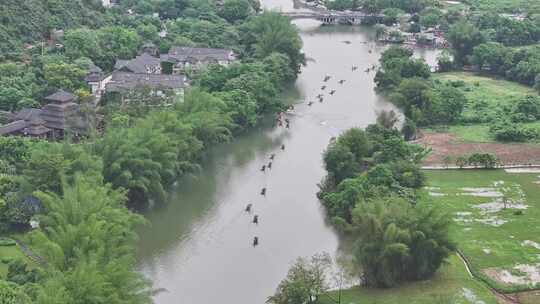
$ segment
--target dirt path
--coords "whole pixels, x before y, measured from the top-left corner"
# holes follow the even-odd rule
[[[540,145],[513,143],[509,144],[497,143],[481,143],[465,142],[458,139],[452,134],[448,133],[425,133],[423,137],[413,142],[432,149],[432,153],[424,160],[424,165],[429,166],[443,165],[445,156],[450,156],[454,159],[459,156],[466,155],[477,152],[480,153],[493,153],[499,158],[503,165],[519,165],[540,164]]]

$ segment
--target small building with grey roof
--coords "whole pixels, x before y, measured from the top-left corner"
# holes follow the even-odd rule
[[[122,72],[134,73],[145,74],[161,74],[161,60],[145,52],[138,56],[132,59],[128,60],[117,60],[114,67],[114,70]]]
[[[226,49],[204,48],[180,47],[172,47],[167,54],[162,54],[160,58],[162,62],[172,64],[172,68],[173,74],[177,74],[181,73],[185,70],[188,69],[195,71],[199,70],[210,64],[217,64],[225,66],[233,62],[237,59],[235,54],[232,50]]]
[[[112,78],[107,84],[106,88],[107,92],[112,92],[123,93],[140,89],[149,89],[156,92],[163,91],[172,91],[177,94],[182,94],[185,87],[188,86],[186,76],[182,75],[151,74],[131,73],[121,72],[117,71],[112,74]]]

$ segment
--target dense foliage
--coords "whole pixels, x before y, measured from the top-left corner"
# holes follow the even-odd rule
[[[379,13],[387,9],[398,9],[410,13],[416,13],[420,12],[426,8],[431,6],[435,6],[438,2],[435,0],[409,0],[405,1],[401,0],[337,0],[333,1],[325,1],[326,8],[338,10],[349,10],[362,9],[369,13]]]
[[[317,303],[319,297],[329,289],[329,284],[327,274],[331,265],[331,258],[326,254],[315,255],[309,260],[299,257],[289,270],[286,278],[280,282],[274,295],[268,298],[267,303],[279,304],[303,303],[312,304]]]
[[[357,231],[358,239],[355,244],[355,256],[363,271],[362,277],[366,285],[377,287],[391,287],[403,282],[425,279],[434,274],[454,248],[454,244],[448,239],[448,229],[452,220],[435,209],[421,205],[411,206],[409,202],[399,198],[392,197],[387,199],[377,200],[371,202],[358,204],[353,211],[353,223]]]
[[[488,11],[502,13],[525,12],[531,14],[540,13],[540,4],[535,1],[523,0],[464,0],[463,2],[470,6],[473,11],[478,11],[483,12]]]
[[[32,44],[44,41],[50,37],[51,30],[58,29],[64,29],[85,26],[93,28],[104,25],[108,19],[107,15],[101,4],[101,1],[95,0],[89,1],[77,0],[73,1],[69,0],[48,1],[42,0],[31,0],[25,1],[11,0],[1,1],[0,8],[0,18],[2,21],[0,28],[0,60],[7,58],[17,57],[23,50],[23,44],[26,43]]]
[[[278,13],[255,14],[259,9],[259,1],[227,0],[219,7],[212,1],[145,0],[124,1],[110,9],[101,8],[101,1],[49,1],[31,0],[24,3],[30,13],[27,26],[17,1],[2,2],[2,18],[12,22],[0,28],[0,37],[8,37],[0,43],[0,110],[14,111],[27,107],[38,107],[45,96],[58,89],[69,90],[84,98],[89,94],[84,78],[93,63],[109,73],[117,59],[129,59],[138,53],[142,43],[153,42],[163,53],[173,46],[232,48],[242,60],[227,67],[211,66],[193,77],[193,86],[182,95],[164,96],[160,102],[147,91],[133,92],[127,103],[105,97],[97,110],[104,118],[105,131],[92,130],[88,136],[73,142],[69,135],[64,142],[48,142],[16,137],[0,137],[0,233],[16,230],[27,231],[32,221],[40,225],[22,238],[40,259],[33,271],[17,262],[7,278],[10,282],[0,281],[1,299],[13,303],[150,303],[151,287],[134,268],[133,249],[135,225],[145,222],[128,208],[164,202],[167,188],[182,175],[196,171],[202,158],[209,147],[225,141],[257,123],[263,114],[281,111],[285,106],[278,96],[283,87],[295,79],[304,60],[296,27]],[[36,44],[49,37],[52,41],[23,51],[22,43]],[[62,37],[50,37],[49,29],[63,29],[66,34]],[[159,36],[163,24],[167,31],[166,37]]]
[[[391,287],[405,281],[424,279],[430,277],[442,264],[454,247],[448,236],[449,219],[437,210],[423,202],[417,195],[417,189],[423,186],[425,178],[418,165],[426,152],[420,147],[406,143],[397,130],[392,127],[388,128],[380,124],[367,126],[366,130],[352,129],[344,133],[329,145],[324,155],[324,162],[328,175],[324,181],[319,194],[329,216],[338,229],[356,239],[354,252],[355,260],[361,270],[360,276],[366,285],[380,287]],[[389,121],[385,117],[378,121]]]
[[[540,68],[538,56],[538,44],[540,40],[540,19],[536,17],[526,17],[522,20],[517,20],[492,12],[485,12],[469,18],[460,20],[451,26],[446,36],[451,45],[454,58],[454,64],[459,67],[466,65],[473,65],[483,71],[531,86],[539,83]]]
[[[380,60],[381,66],[377,72],[375,79],[378,90],[386,92],[392,102],[403,108],[405,114],[412,124],[425,125],[447,123],[452,123],[458,120],[463,110],[466,99],[462,92],[458,89],[449,84],[434,82],[430,80],[431,73],[429,67],[422,59],[416,59],[412,57],[412,52],[404,48],[396,47],[391,47],[383,53]]]
[[[480,69],[495,75],[504,77],[510,80],[519,82],[526,85],[535,86],[540,92],[540,46],[534,46],[517,49],[508,47],[496,42],[489,42],[484,44],[480,44],[474,47],[469,61]]]

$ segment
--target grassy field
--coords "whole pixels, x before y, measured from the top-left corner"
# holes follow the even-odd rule
[[[343,291],[341,302],[343,304],[400,304],[404,303],[413,304],[439,304],[462,303],[482,303],[472,300],[481,301],[486,304],[493,304],[497,303],[495,298],[487,288],[481,283],[471,278],[467,272],[462,261],[454,254],[449,260],[448,264],[443,266],[437,273],[433,279],[426,281],[409,283],[396,288],[386,289],[373,289],[357,287]],[[331,292],[329,296],[324,296],[321,302],[323,304],[330,304],[337,303],[331,299],[337,299],[337,292]]]
[[[2,259],[6,257],[11,258],[21,258],[26,260],[26,256],[23,253],[19,248],[18,246],[0,246],[0,279],[4,278],[6,276],[8,267],[7,264],[2,263]]]
[[[461,2],[469,4],[472,8],[483,11],[488,10],[498,12],[504,12],[509,13],[519,11],[540,12],[540,5],[537,1],[531,0],[465,0]]]
[[[437,73],[433,74],[433,78],[443,81],[461,81],[465,82],[465,86],[461,88],[468,100],[463,113],[464,117],[475,115],[485,115],[497,110],[503,105],[507,105],[524,98],[528,95],[537,94],[532,88],[514,82],[476,75],[472,73],[464,72],[452,72],[450,73]]]
[[[540,280],[540,173],[507,173],[503,170],[482,171],[478,170],[467,171],[451,170],[449,171],[427,171],[429,196],[434,204],[439,205],[453,217],[455,222],[451,230],[451,235],[471,263],[475,273],[481,276],[493,286],[506,291],[519,290],[534,287]],[[503,197],[509,198],[505,210],[503,202]],[[540,304],[540,297],[535,300]]]
[[[474,124],[472,125],[455,125],[449,126],[443,130],[455,135],[459,139],[465,142],[479,142],[483,143],[496,142],[489,132],[489,125],[485,124]],[[529,123],[523,124],[526,126],[532,127],[540,130],[540,122],[535,122],[533,123]],[[431,132],[437,131],[432,129],[426,129],[426,131]]]
[[[483,121],[481,119],[493,119],[496,112],[500,110],[503,106],[510,105],[516,101],[524,98],[528,95],[535,95],[538,93],[531,88],[517,83],[504,80],[481,76],[466,72],[452,72],[450,73],[437,73],[433,74],[433,78],[441,81],[463,81],[465,84],[461,89],[467,99],[463,114],[464,121],[473,122]],[[458,138],[467,142],[495,142],[494,138],[489,133],[489,124],[475,123],[473,124],[450,126],[445,130],[453,134]],[[535,122],[527,125],[540,129],[540,122]],[[434,131],[429,129],[426,131]]]

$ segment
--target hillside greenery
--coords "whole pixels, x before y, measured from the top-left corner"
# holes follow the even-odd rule
[[[9,38],[2,42],[2,48],[11,49],[0,60],[0,110],[14,111],[26,107],[40,107],[44,96],[60,89],[76,92],[84,110],[92,111],[84,105],[90,100],[84,77],[93,63],[108,73],[117,59],[129,59],[136,55],[142,43],[153,42],[164,52],[172,46],[224,47],[233,49],[240,55],[241,61],[227,67],[213,66],[193,77],[193,86],[182,96],[166,96],[158,103],[147,91],[135,92],[127,105],[111,99],[96,109],[104,120],[105,129],[101,134],[94,125],[86,138],[72,138],[69,132],[63,142],[39,141],[21,137],[0,137],[0,234],[19,232],[18,237],[41,260],[30,268],[26,259],[18,259],[0,283],[10,303],[151,303],[152,287],[134,268],[135,226],[146,222],[133,211],[166,201],[168,187],[183,175],[196,172],[207,150],[256,125],[263,115],[284,110],[285,106],[279,97],[281,90],[296,77],[304,60],[297,30],[287,18],[271,12],[255,15],[259,5],[256,1],[229,0],[220,8],[207,1],[128,0],[110,9],[103,9],[99,1],[25,1],[41,19],[29,19],[16,10],[16,1],[2,2],[2,13],[10,18],[9,28],[1,28],[0,32]],[[40,41],[49,39],[49,29],[64,29],[65,35],[52,44],[40,45]],[[169,34],[163,39],[157,34],[166,23]],[[28,233],[31,221],[38,221],[41,226]],[[21,48],[24,43],[34,44],[34,48]]]

